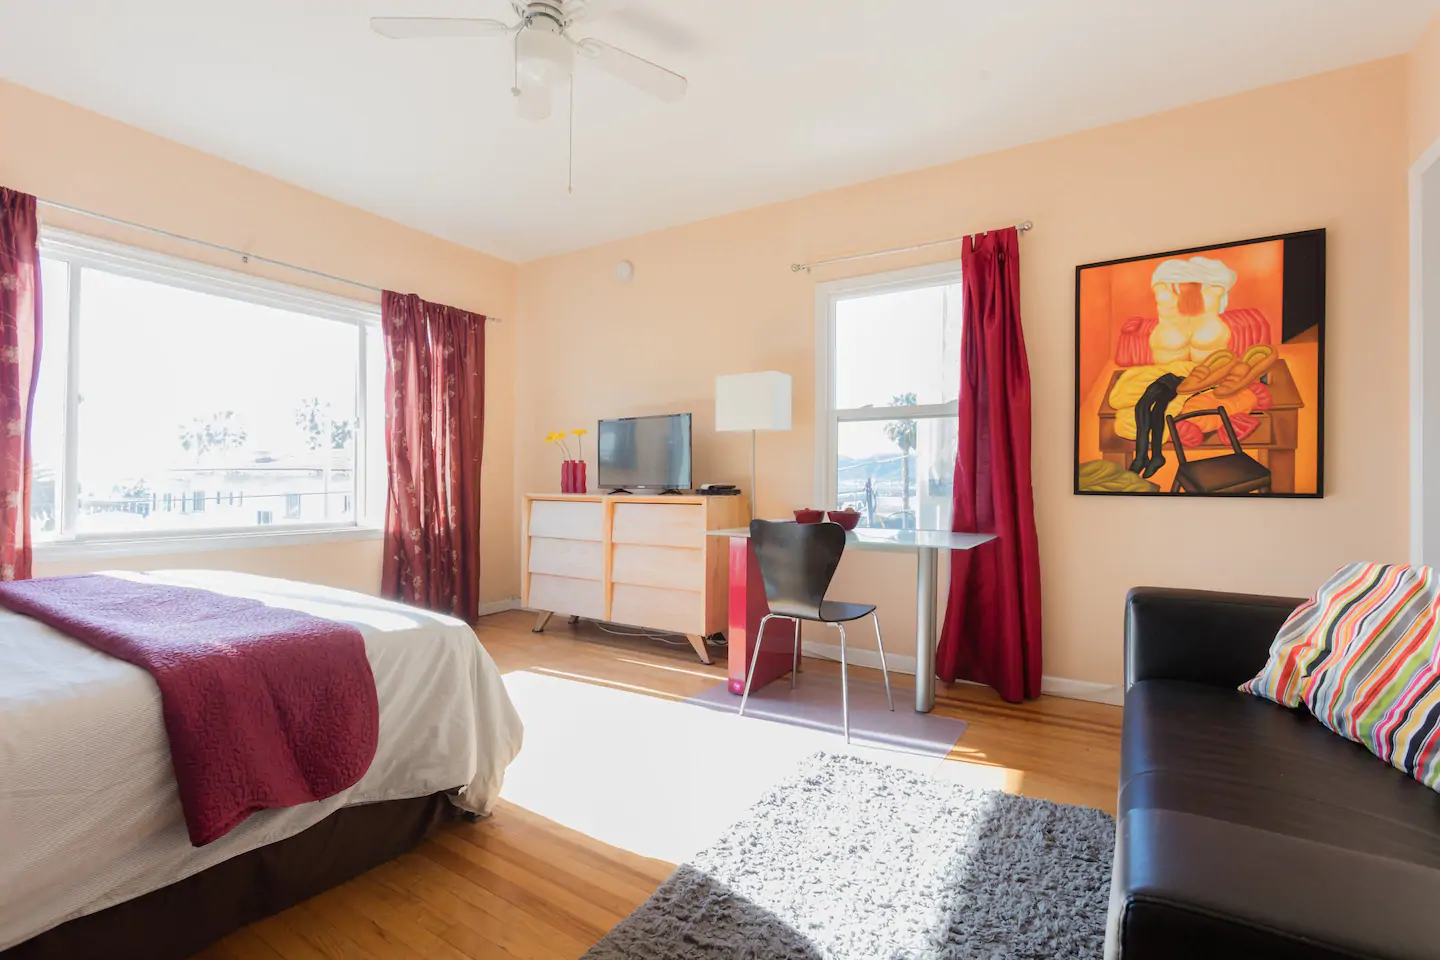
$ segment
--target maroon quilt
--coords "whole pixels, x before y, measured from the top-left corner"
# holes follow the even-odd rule
[[[323,799],[354,785],[368,769],[377,747],[379,715],[376,687],[360,632],[348,625],[207,590],[140,582],[100,574],[0,582],[0,605],[45,623],[102,652],[145,669],[157,682],[181,802],[192,844],[198,847],[219,838],[257,811]]]

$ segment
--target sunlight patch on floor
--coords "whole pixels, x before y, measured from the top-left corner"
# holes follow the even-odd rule
[[[525,745],[508,771],[502,797],[537,814],[609,844],[645,856],[679,863],[709,844],[769,788],[792,774],[803,760],[819,751],[844,753],[935,775],[941,766],[968,768],[963,783],[1008,790],[1019,772],[992,766],[974,766],[845,743],[839,734],[745,718],[646,693],[645,689],[537,672],[521,671],[505,674],[505,684],[525,724]]]

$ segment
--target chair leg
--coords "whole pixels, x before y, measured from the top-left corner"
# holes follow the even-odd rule
[[[802,627],[801,622],[797,619],[790,618],[795,630],[793,644],[792,664],[791,687],[793,691],[796,687],[798,674],[799,658],[800,634]]]
[[[837,623],[834,625],[838,628],[840,635],[840,657],[842,677],[842,724],[846,745],[850,744],[850,731],[848,721],[848,678],[845,630],[843,624]]]
[[[879,648],[882,672],[890,711],[895,711],[888,674],[888,670],[878,617],[878,612],[872,612],[877,638],[877,644]]]
[[[743,716],[750,691],[754,673],[757,663],[765,627],[769,620],[773,618],[774,614],[768,614],[763,617],[755,639],[755,647],[749,672],[747,674],[742,700],[738,715]]]

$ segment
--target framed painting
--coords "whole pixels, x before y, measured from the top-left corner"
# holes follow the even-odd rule
[[[1324,378],[1326,235],[1322,229],[1085,265],[1076,269],[1075,413],[1075,493],[1091,495],[1317,497],[1323,496]]]

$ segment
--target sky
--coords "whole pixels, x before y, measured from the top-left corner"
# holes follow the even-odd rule
[[[961,286],[957,284],[847,298],[837,302],[835,321],[835,392],[837,409],[890,405],[895,396],[914,391],[920,404],[954,401],[958,397]],[[860,459],[885,454],[900,454],[898,449],[883,433],[883,423],[842,424],[839,455]]]
[[[85,268],[82,272],[80,355],[79,476],[83,491],[106,495],[115,484],[197,462],[179,443],[180,425],[232,409],[249,434],[247,451],[305,456],[305,435],[294,421],[301,402],[317,397],[339,418],[355,418],[359,332],[354,325]],[[34,456],[37,467],[58,468],[63,458],[64,389],[68,303],[65,263],[43,262],[44,342],[34,421]]]
[[[304,400],[317,397],[339,417],[355,416],[358,334],[354,325],[118,275],[87,267],[82,271],[80,379],[80,481],[84,492],[105,495],[117,484],[197,461],[179,445],[180,426],[231,409],[249,434],[248,450],[282,456],[305,455],[304,434],[295,424],[295,412]],[[952,285],[847,298],[836,303],[836,396],[839,409],[888,404],[898,394],[915,391],[919,404],[952,401],[958,396],[960,285]],[[45,339],[35,413],[33,449],[37,468],[58,469],[62,462],[68,307],[67,267],[63,262],[43,261]],[[879,422],[842,425],[839,454],[858,459],[899,453]],[[369,365],[383,375],[383,358],[376,355]]]

